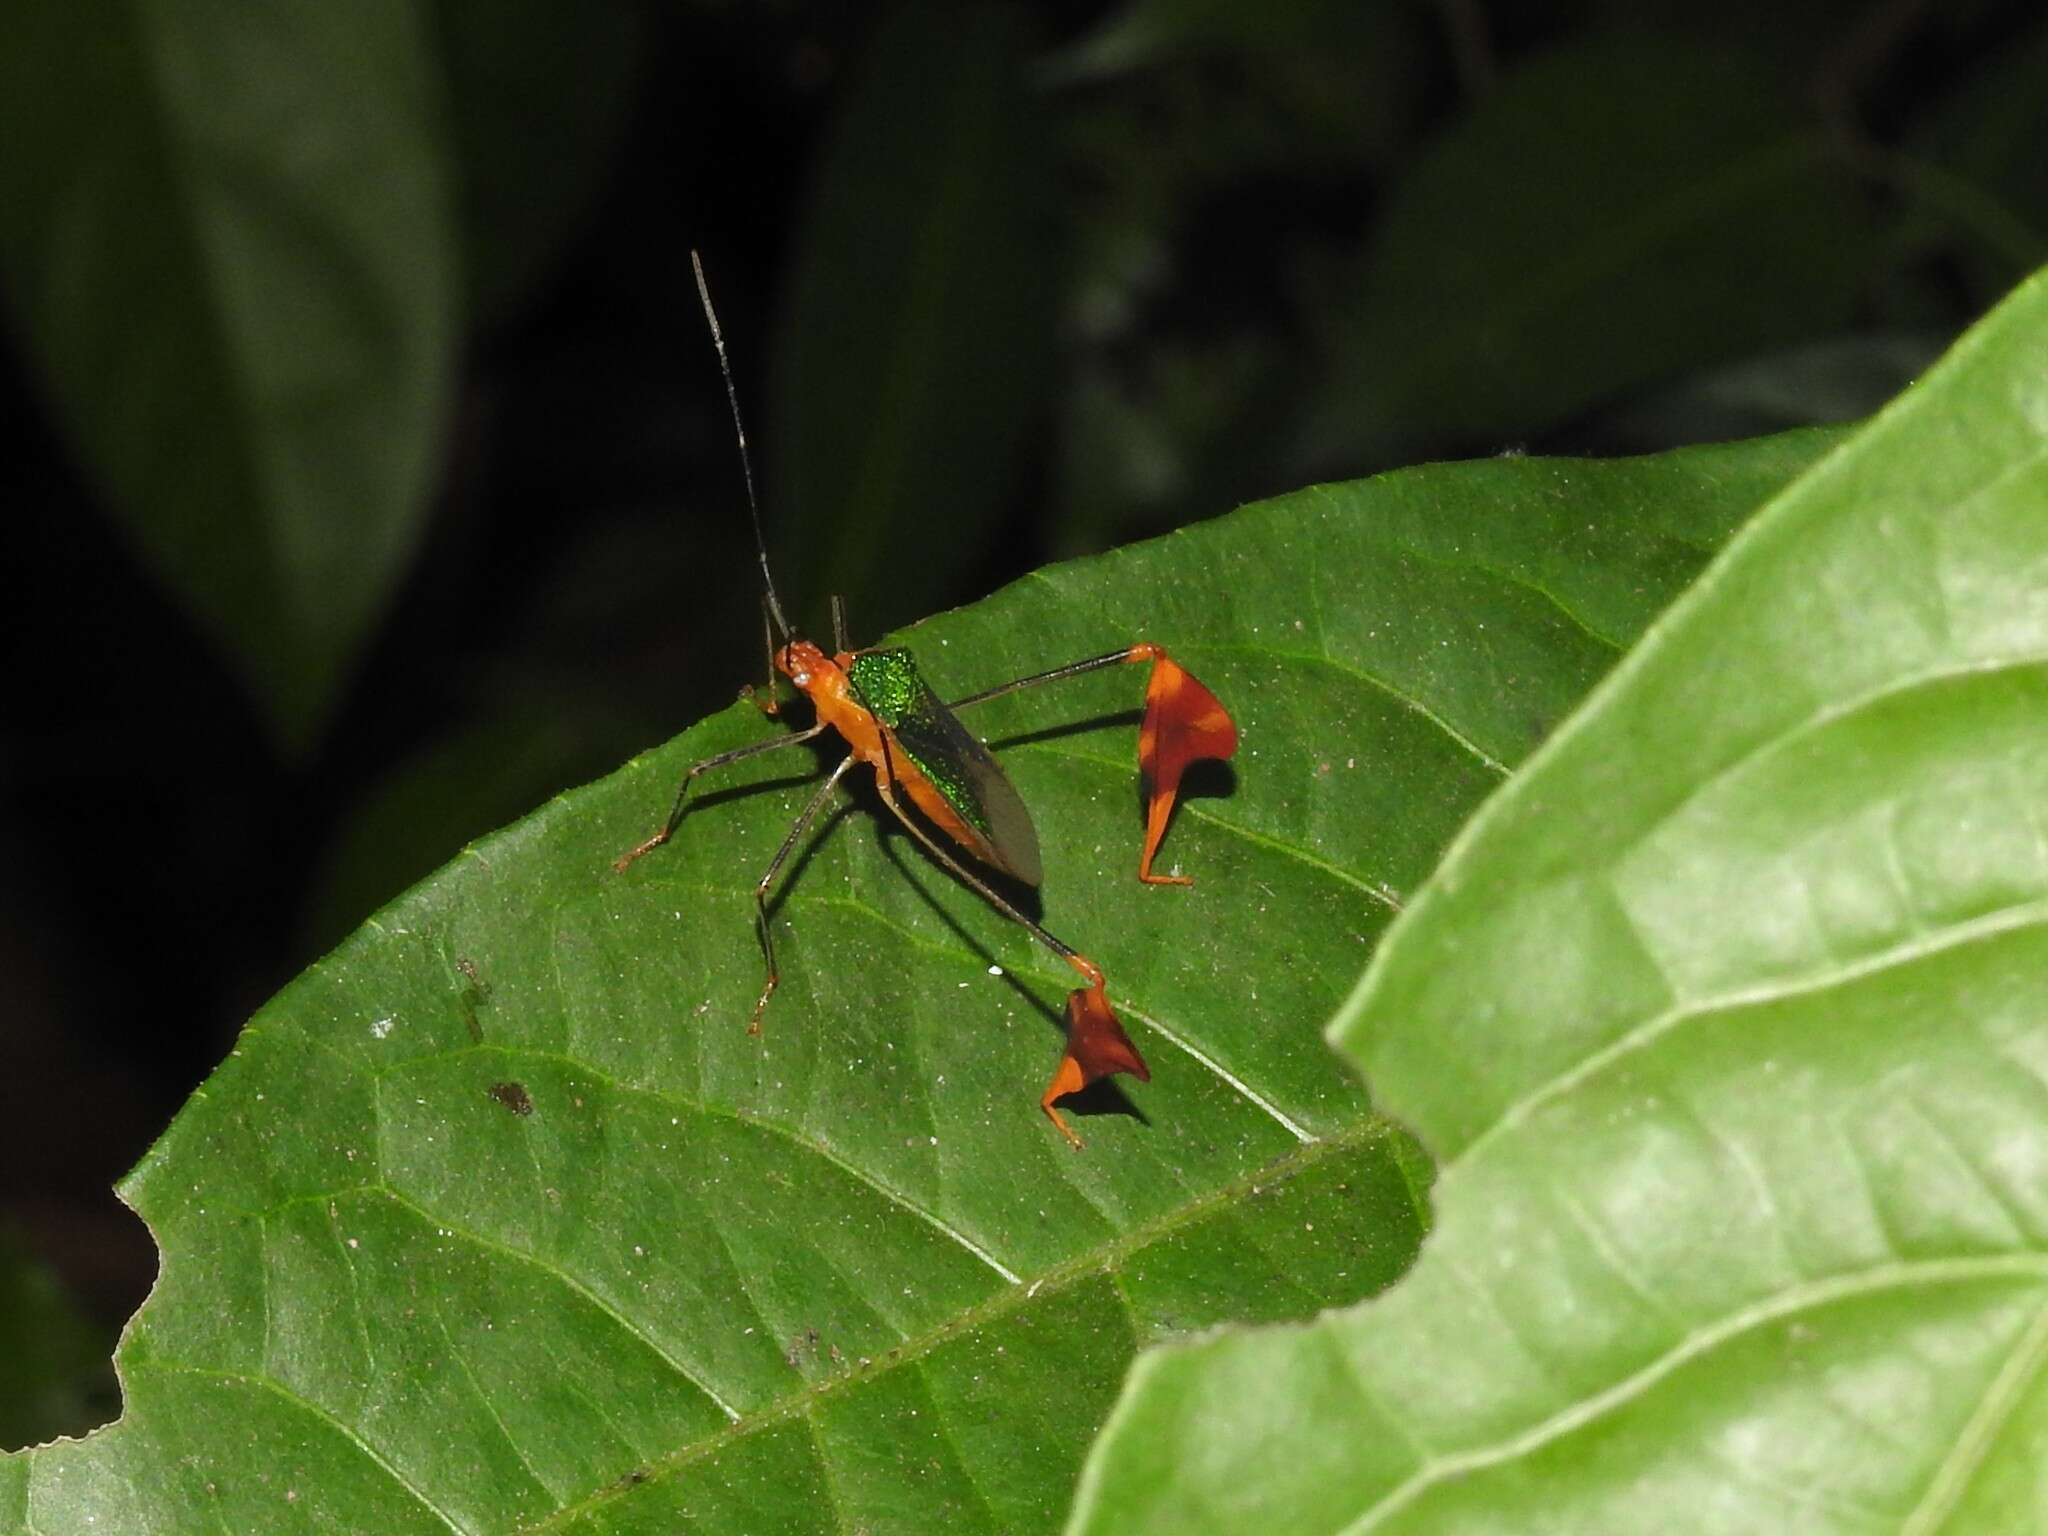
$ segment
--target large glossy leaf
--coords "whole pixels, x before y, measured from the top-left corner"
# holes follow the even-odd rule
[[[0,261],[13,318],[43,369],[67,435],[146,559],[229,654],[286,745],[303,747],[320,726],[408,560],[428,497],[455,316],[454,244],[435,111],[432,55],[416,8],[389,0],[344,7],[243,5],[227,10],[142,0],[112,11],[57,5],[19,8],[0,54],[0,122],[10,149],[0,157]]]
[[[2038,1526],[2048,1330],[2048,941],[2048,381],[2048,275],[2041,275],[1970,334],[1934,373],[1771,505],[1465,834],[1379,955],[1334,1028],[1384,1106],[1413,1126],[1440,1161],[1437,1228],[1410,1278],[1383,1299],[1304,1328],[1234,1335],[1143,1361],[1084,1482],[1077,1531],[1237,1532],[1252,1509],[1270,1531],[2005,1531]]]
[[[1565,49],[1522,67],[1425,156],[1395,194],[1358,268],[1349,307],[1328,330],[1335,377],[1309,433],[1319,456],[1383,455],[1523,438],[1645,384],[1826,335],[1852,314],[1857,276],[1869,259],[1870,223],[1848,171],[1797,113],[1790,84],[1773,89],[1767,62],[1699,45],[1638,39]]]
[[[265,1008],[124,1189],[164,1247],[162,1278],[120,1350],[125,1417],[91,1439],[0,1462],[0,1531],[648,1531],[1035,1531],[1057,1526],[1089,1440],[1140,1345],[1230,1319],[1293,1319],[1380,1288],[1409,1263],[1421,1235],[1427,1164],[1379,1119],[1317,1033],[1378,934],[1466,817],[1746,514],[1810,461],[1827,439],[1805,436],[1614,464],[1495,460],[1304,492],[1115,555],[1051,569],[908,636],[949,695],[1142,635],[1166,641],[1235,708],[1244,736],[1234,771],[1185,803],[1164,852],[1200,881],[1191,891],[1138,886],[1133,711],[1142,680],[1124,669],[995,702],[969,718],[994,738],[1040,825],[1046,921],[1098,957],[1154,1077],[1082,1105],[1083,1153],[1062,1144],[1033,1102],[1055,1064],[1065,972],[857,806],[822,825],[775,916],[785,980],[758,1038],[744,1027],[759,978],[749,896],[817,766],[804,746],[736,768],[702,799],[676,841],[618,877],[609,860],[650,829],[686,762],[776,729],[742,705],[482,843],[399,901]]]

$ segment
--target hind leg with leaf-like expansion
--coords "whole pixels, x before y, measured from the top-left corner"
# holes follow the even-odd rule
[[[956,711],[1003,695],[1120,664],[1151,664],[1139,740],[1140,770],[1148,789],[1146,834],[1137,875],[1143,883],[1191,885],[1191,876],[1154,874],[1151,866],[1168,826],[1182,776],[1190,763],[1202,758],[1228,759],[1237,750],[1236,724],[1212,692],[1155,643],[1140,642],[1129,647],[1021,678],[950,703]]]
[[[1066,1049],[1041,1101],[1041,1109],[1070,1144],[1079,1149],[1084,1143],[1057,1112],[1054,1101],[1112,1073],[1127,1073],[1148,1082],[1150,1071],[1108,1004],[1102,969],[1021,911],[955,857],[911,817],[895,797],[887,773],[878,773],[876,786],[883,803],[945,869],[1077,971],[1089,984],[1068,994],[1068,1036]]]

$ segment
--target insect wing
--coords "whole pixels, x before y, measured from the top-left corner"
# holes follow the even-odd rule
[[[995,759],[920,678],[893,730],[907,754],[961,817],[984,836],[1000,868],[1035,888],[1043,878],[1039,845],[1027,808]]]

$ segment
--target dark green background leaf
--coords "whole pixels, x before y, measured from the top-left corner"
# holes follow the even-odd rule
[[[1917,126],[1893,173],[1926,237],[1961,236],[1957,251],[1976,281],[2002,289],[2048,257],[2048,156],[2041,152],[2048,129],[2048,100],[2040,84],[2048,75],[2048,22],[2041,22],[2019,44],[1985,58],[1972,80]]]
[[[1827,334],[1853,313],[1857,278],[1869,261],[1869,220],[1849,173],[1794,110],[1791,85],[1774,90],[1756,61],[1716,46],[1642,39],[1593,43],[1528,63],[1436,145],[1398,189],[1357,271],[1348,308],[1331,330],[1334,382],[1310,432],[1317,452],[1345,454],[1526,438],[1631,387]]]
[[[1697,1531],[2017,1531],[2038,1520],[2048,1162],[2048,842],[2048,381],[2048,272],[1969,334],[1927,380],[1792,485],[1652,631],[1590,703],[1466,831],[1371,967],[1333,1030],[1386,1109],[1411,1124],[1441,1161],[1436,1230],[1411,1276],[1382,1299],[1303,1328],[1234,1334],[1144,1360],[1092,1460],[1073,1530],[1237,1533],[1251,1511],[1273,1533],[1523,1529]]]
[[[1058,335],[1059,249],[1052,129],[1042,97],[1026,88],[1032,30],[1015,7],[915,5],[898,14],[873,39],[818,169],[775,351],[767,497],[806,538],[781,542],[778,569],[792,594],[844,594],[857,621],[879,628],[915,619],[980,559],[1016,503],[1022,442],[1047,393]]]
[[[547,272],[563,246],[587,221],[591,207],[602,191],[636,99],[638,55],[645,42],[646,19],[638,3],[588,5],[550,0],[507,6],[491,0],[436,0],[430,11],[447,81],[449,134],[457,161],[465,270],[472,312],[487,320],[503,319]]]
[[[1057,1010],[1070,976],[858,807],[827,820],[776,913],[785,981],[757,1039],[743,1025],[760,976],[747,899],[815,766],[805,747],[754,762],[702,799],[675,844],[616,877],[608,860],[650,828],[684,763],[772,728],[741,706],[480,844],[395,904],[266,1007],[124,1189],[164,1246],[162,1281],[123,1343],[124,1419],[90,1440],[0,1462],[0,1529],[93,1530],[675,1530],[1040,1530],[1057,1525],[1088,1442],[1139,1346],[1227,1320],[1301,1318],[1390,1282],[1419,1242],[1428,1165],[1368,1110],[1355,1079],[1315,1033],[1381,930],[1471,810],[1595,680],[1724,535],[1830,441],[1810,434],[1616,464],[1496,460],[1309,490],[1116,555],[1055,567],[908,636],[948,695],[1143,635],[1166,641],[1233,706],[1244,732],[1232,790],[1185,803],[1165,855],[1200,878],[1194,890],[1144,889],[1132,879],[1139,829],[1131,721],[1141,680],[1121,669],[977,710],[1040,824],[1047,923],[1094,953],[1155,1077],[1083,1104],[1084,1154],[1063,1146],[1033,1106],[1058,1053]]]
[[[0,1448],[11,1450],[62,1434],[82,1434],[117,1411],[113,1374],[106,1358],[108,1343],[49,1269],[28,1256],[12,1232],[0,1228],[0,1361]]]
[[[11,149],[0,160],[0,258],[18,326],[42,365],[67,432],[142,552],[228,654],[286,746],[303,749],[318,731],[411,554],[432,482],[456,308],[453,240],[435,99],[434,60],[417,10],[396,0],[359,5],[237,6],[231,29],[191,6],[148,2],[111,11],[39,5],[15,13],[0,61],[0,122]]]

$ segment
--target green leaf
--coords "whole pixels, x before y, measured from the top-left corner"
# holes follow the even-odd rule
[[[472,312],[487,322],[504,317],[545,277],[597,201],[639,95],[638,65],[646,56],[647,17],[638,3],[592,6],[556,0],[507,7],[492,0],[434,0],[431,11],[446,71],[449,133],[459,172],[463,255]]]
[[[388,0],[345,6],[238,6],[226,24],[210,9],[147,1],[113,11],[38,5],[14,14],[0,61],[0,124],[12,149],[0,159],[0,261],[14,313],[78,455],[149,563],[232,658],[286,747],[303,748],[320,729],[413,550],[430,487],[452,337],[455,277],[431,60],[415,8]]]
[[[1905,151],[1887,168],[1919,225],[1944,238],[1977,290],[1994,295],[2048,257],[2048,169],[2040,150],[2048,119],[2048,21],[2020,35],[2015,45],[1990,55],[1967,83],[1914,126]]]
[[[105,1357],[112,1330],[105,1335],[87,1319],[54,1273],[29,1255],[10,1230],[0,1226],[0,1358],[7,1366],[0,1374],[0,1447],[9,1450],[65,1434],[80,1434],[111,1417],[115,1409],[113,1378]]]
[[[791,594],[843,594],[868,632],[916,618],[956,591],[1016,504],[1023,436],[1045,403],[1057,334],[1059,228],[1053,137],[1046,105],[1024,78],[1033,57],[1031,30],[1015,7],[906,6],[871,41],[817,171],[775,348],[768,495],[776,507],[794,509],[807,536],[778,545],[779,567]]]
[[[1275,1533],[1511,1529],[1844,1532],[2024,1529],[2036,1516],[2048,1265],[2048,1012],[2048,853],[2041,809],[2048,786],[2048,273],[1976,328],[1924,382],[1801,478],[1751,525],[1578,714],[1464,832],[1332,1028],[1386,1110],[1413,1126],[1439,1160],[1436,1230],[1411,1276],[1383,1299],[1303,1328],[1228,1336],[1142,1360],[1084,1480],[1074,1531],[1243,1531],[1246,1510]]]
[[[1227,0],[1128,0],[1058,56],[1056,71],[1062,82],[1094,82],[1164,64],[1189,54],[1206,53],[1244,55],[1310,41],[1327,45],[1335,28],[1379,24],[1392,7],[1357,7],[1334,0],[1287,0],[1270,8],[1265,18]]]
[[[1690,442],[1731,440],[1815,424],[1849,422],[1871,416],[1927,370],[1955,338],[1951,331],[1914,329],[1856,333],[1706,371],[1645,394],[1574,425],[1574,437],[1591,437],[1605,452],[1650,451]]]
[[[1367,1108],[1355,1078],[1316,1034],[1366,951],[1474,806],[1582,694],[1735,525],[1831,441],[1815,434],[1619,463],[1490,460],[1305,491],[1146,545],[1048,570],[905,636],[947,696],[1144,636],[1167,643],[1235,709],[1244,741],[1233,768],[1185,801],[1162,855],[1200,880],[1191,891],[1140,887],[1133,719],[1142,680],[1123,668],[996,701],[966,717],[992,740],[1038,820],[1046,922],[1097,958],[1154,1078],[1081,1103],[1082,1154],[1061,1143],[1034,1103],[1056,1061],[1067,972],[867,813],[869,796],[821,822],[774,913],[783,984],[757,1038],[745,1026],[761,973],[749,895],[818,769],[807,747],[738,764],[704,792],[675,842],[617,876],[609,861],[657,822],[686,763],[777,729],[742,705],[481,843],[395,904],[266,1007],[123,1189],[163,1246],[162,1278],[120,1349],[125,1417],[92,1439],[0,1462],[0,1529],[376,1531],[1034,1531],[1058,1524],[1087,1446],[1139,1346],[1226,1321],[1299,1319],[1390,1283],[1418,1246],[1428,1165]]]
[[[1452,444],[1492,444],[1530,435],[1641,384],[1826,335],[1850,318],[1871,224],[1853,181],[1756,59],[1690,44],[1636,40],[1590,44],[1552,54],[1519,70],[1423,158],[1394,196],[1354,279],[1352,304],[1331,328],[1334,379],[1309,435],[1315,453],[1385,458]]]

